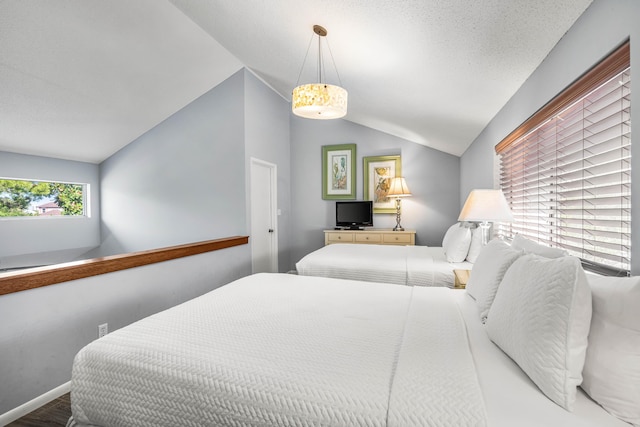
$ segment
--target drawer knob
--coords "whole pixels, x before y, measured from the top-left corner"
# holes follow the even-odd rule
[[[366,240],[369,240],[369,237],[367,235]]]
[[[341,236],[338,236],[339,241],[341,238]]]
[[[395,237],[396,242],[398,239],[398,237]]]

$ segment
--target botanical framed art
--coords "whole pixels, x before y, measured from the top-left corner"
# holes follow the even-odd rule
[[[396,213],[395,200],[387,196],[391,179],[397,176],[401,176],[401,155],[388,156],[364,157],[363,160],[364,189],[363,187],[364,200],[373,200],[373,213]]]
[[[328,200],[355,199],[356,195],[356,144],[344,144],[338,145],[322,146],[322,189],[323,199]]]

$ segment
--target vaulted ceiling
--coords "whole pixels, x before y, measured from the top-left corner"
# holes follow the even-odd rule
[[[349,110],[345,119],[455,155],[460,155],[528,77],[591,2],[591,0],[535,0],[261,0],[0,0],[0,150],[99,163],[245,66],[288,101],[302,69],[301,84],[314,82],[317,50],[311,49],[304,70],[301,66],[313,35],[312,26],[319,23],[329,31],[327,37],[342,85],[349,91]],[[331,62],[327,63],[327,83],[338,83]]]

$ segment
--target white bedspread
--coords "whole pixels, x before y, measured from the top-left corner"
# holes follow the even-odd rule
[[[413,286],[437,286],[454,287],[453,269],[472,269],[472,262],[452,263],[448,262],[441,247],[414,246],[395,246],[360,244],[332,244],[323,247],[305,256],[295,265],[299,275],[338,278],[374,282],[399,284]]]
[[[241,279],[196,299],[148,318],[93,342],[78,353],[73,368],[71,395],[73,416],[78,425],[118,426],[197,426],[485,426],[485,410],[466,335],[466,329],[453,294],[460,292],[447,289],[428,289],[280,274],[260,274]]]
[[[401,346],[390,399],[389,426],[481,426],[486,424],[484,403],[477,379],[477,375],[468,344],[466,328],[454,297],[460,291],[438,288],[414,288],[404,333],[403,345]]]

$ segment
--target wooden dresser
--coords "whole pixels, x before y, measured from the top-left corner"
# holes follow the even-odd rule
[[[365,230],[324,230],[325,238],[325,245],[336,243],[365,244],[396,245],[415,245],[415,230],[395,231],[391,229],[367,229]]]

